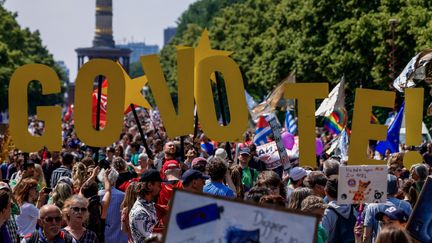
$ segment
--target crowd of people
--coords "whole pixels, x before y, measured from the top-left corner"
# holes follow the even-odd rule
[[[207,138],[203,133],[175,140],[168,140],[162,125],[157,124],[142,110],[140,116],[145,137],[141,136],[132,118],[125,119],[124,129],[117,142],[106,148],[92,148],[85,145],[76,135],[72,122],[64,122],[63,127],[63,151],[49,151],[45,149],[28,154],[12,148],[8,157],[0,166],[0,235],[3,242],[11,243],[24,242],[160,242],[167,224],[170,204],[175,188],[253,202],[258,205],[267,204],[319,215],[320,221],[317,231],[317,242],[416,242],[404,228],[418,199],[424,183],[431,172],[429,164],[432,160],[432,145],[428,144],[423,145],[424,159],[410,169],[403,166],[403,152],[383,155],[388,166],[387,185],[387,201],[383,203],[370,203],[362,205],[341,205],[337,204],[338,176],[339,166],[345,163],[336,157],[324,154],[317,157],[317,164],[315,168],[298,165],[286,170],[282,167],[271,170],[266,170],[266,164],[257,154],[257,147],[251,140],[253,133],[247,133],[243,142],[239,144],[216,143]],[[30,122],[29,133],[42,134],[44,125],[35,120]],[[329,138],[322,135],[323,142]],[[150,151],[145,150],[144,141]]]

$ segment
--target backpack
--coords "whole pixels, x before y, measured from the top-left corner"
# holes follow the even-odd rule
[[[340,243],[351,243],[355,242],[354,229],[357,219],[355,215],[354,214],[354,207],[351,205],[349,216],[348,218],[344,218],[336,209],[330,206],[327,208],[333,211],[337,216],[334,238],[331,242]]]
[[[72,243],[73,241],[73,239],[71,235],[70,234],[63,232],[65,231],[60,231],[60,237],[65,240],[65,243]],[[39,233],[38,231],[34,231],[31,235],[30,239],[27,241],[25,242],[32,243],[38,243],[39,241]]]

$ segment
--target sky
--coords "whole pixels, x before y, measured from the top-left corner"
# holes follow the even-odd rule
[[[4,7],[10,11],[18,13],[17,21],[23,28],[28,27],[31,31],[39,30],[43,43],[54,56],[55,61],[63,60],[70,71],[70,79],[73,83],[77,74],[77,58],[75,49],[81,47],[91,47],[94,36],[95,24],[95,0],[6,0]],[[163,45],[163,30],[167,27],[176,27],[176,21],[194,0],[113,0],[113,33],[116,44],[122,44],[126,42],[144,42],[148,44],[156,44],[161,48]]]

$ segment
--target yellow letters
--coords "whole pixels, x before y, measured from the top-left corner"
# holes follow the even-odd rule
[[[194,104],[194,98],[193,94],[194,82],[194,52],[193,48],[184,48],[177,51],[178,57],[178,112],[175,110],[162,70],[160,66],[159,57],[155,55],[150,55],[141,57],[142,66],[148,79],[148,83],[152,91],[156,104],[159,109],[167,134],[170,138],[174,138],[180,136],[193,133],[194,115],[193,116]]]
[[[121,132],[123,124],[123,114],[125,98],[125,77],[121,67],[118,63],[105,59],[93,59],[83,65],[78,74],[75,84],[75,126],[78,137],[87,145],[95,147],[102,147],[110,145],[118,139],[118,136]],[[93,82],[98,75],[104,75],[109,82],[107,96],[108,98],[106,116],[107,122],[103,130],[97,131],[92,127],[92,104]]]
[[[299,163],[303,166],[309,166],[316,167],[316,161],[315,150],[316,145],[315,124],[315,99],[325,98],[328,94],[328,83],[296,83],[294,84],[286,84],[285,91],[285,98],[294,98],[298,100],[297,104],[298,106],[298,122],[299,144]]]
[[[404,118],[405,116],[406,139],[406,145],[412,146],[412,145],[416,146],[421,144],[422,140],[422,124],[423,112],[424,92],[424,88],[406,88],[405,91],[405,111]],[[422,163],[423,159],[419,152],[415,151],[411,151],[406,153],[405,154],[403,160],[404,166],[409,169],[413,165],[417,163]]]
[[[197,71],[197,78],[195,82],[195,95],[200,122],[205,134],[210,138],[219,142],[226,141],[240,141],[247,128],[248,117],[248,113],[242,77],[239,69],[237,65],[230,57],[224,56],[212,56],[204,58],[199,64]],[[217,71],[222,73],[225,81],[228,102],[230,113],[230,123],[225,126],[219,125],[216,114],[210,80],[211,74]]]
[[[383,125],[370,124],[370,119],[372,112],[372,106],[386,107],[390,108],[394,106],[395,93],[388,91],[382,91],[367,89],[356,89],[352,130],[351,139],[349,149],[349,157],[348,164],[351,165],[374,164],[382,164],[384,161],[369,159],[366,157],[369,140],[386,140],[387,127]]]
[[[37,118],[45,122],[45,131],[43,135],[39,137],[33,136],[28,132],[28,104],[27,85],[33,80],[37,80],[42,84],[42,95],[59,93],[61,89],[59,80],[57,75],[50,67],[40,64],[27,64],[17,69],[11,77],[9,88],[9,110],[10,114],[9,125],[11,135],[16,146],[24,152],[31,152],[39,150],[46,146],[49,150],[56,151],[61,150],[62,141],[61,138],[61,107],[51,106],[42,107],[40,106],[37,107]]]

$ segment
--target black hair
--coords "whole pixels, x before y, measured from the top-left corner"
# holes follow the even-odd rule
[[[338,191],[337,192],[338,184],[338,180],[337,178],[333,178],[328,180],[325,186],[325,190],[327,194],[331,197],[336,199]]]

